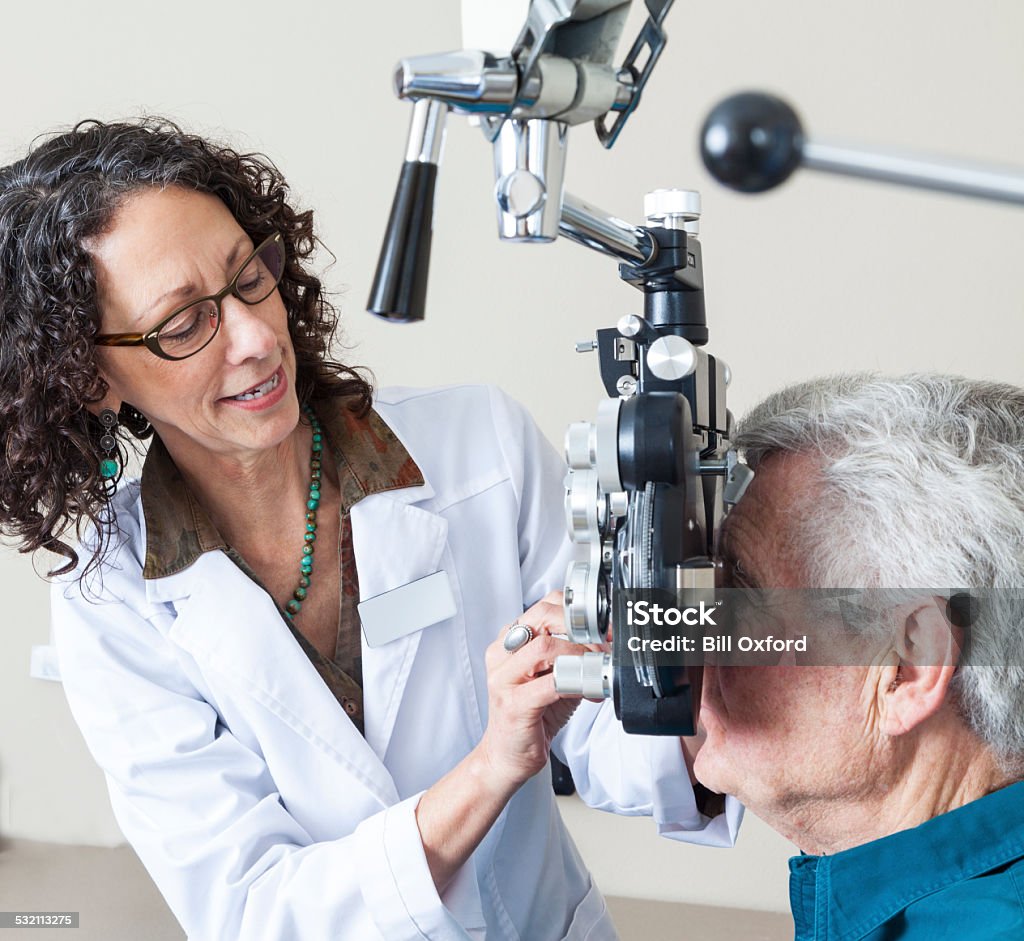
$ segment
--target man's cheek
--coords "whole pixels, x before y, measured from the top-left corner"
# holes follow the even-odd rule
[[[723,671],[722,684],[722,698],[729,715],[730,724],[737,724],[747,727],[757,728],[772,724],[782,702],[785,698],[785,683],[776,668],[764,667],[734,667]]]

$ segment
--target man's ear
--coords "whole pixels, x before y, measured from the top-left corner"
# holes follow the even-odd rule
[[[895,652],[900,660],[895,674],[884,688],[879,688],[881,731],[891,735],[905,734],[938,712],[944,703],[960,657],[963,631],[951,624],[947,617],[947,602],[941,598],[927,598],[899,608],[896,620]]]

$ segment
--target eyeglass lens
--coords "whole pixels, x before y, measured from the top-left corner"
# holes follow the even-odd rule
[[[173,358],[184,358],[199,350],[209,342],[217,330],[220,314],[218,301],[207,297],[182,309],[160,329],[157,339],[162,351]],[[248,305],[256,305],[266,299],[275,289],[283,273],[285,262],[284,246],[281,238],[266,241],[249,259],[234,281],[234,289],[231,293]]]

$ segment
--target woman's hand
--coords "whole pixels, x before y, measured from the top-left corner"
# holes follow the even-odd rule
[[[552,739],[571,717],[579,702],[578,697],[564,698],[555,691],[552,668],[556,657],[584,653],[588,648],[551,635],[565,631],[561,592],[552,592],[518,618],[517,622],[533,628],[534,638],[511,655],[502,645],[508,626],[503,627],[498,637],[487,650],[489,715],[487,728],[478,747],[496,782],[512,792],[546,766]]]
[[[519,787],[546,766],[551,741],[576,709],[578,698],[564,699],[555,692],[552,669],[556,656],[583,653],[587,648],[549,635],[564,631],[561,593],[551,593],[516,620],[531,627],[535,637],[511,655],[503,646],[507,625],[487,650],[489,721],[482,740],[459,764],[423,794],[415,812],[427,862],[438,891],[442,892],[460,866],[464,864]]]

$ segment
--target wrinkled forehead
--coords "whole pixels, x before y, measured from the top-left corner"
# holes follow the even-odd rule
[[[139,328],[169,305],[185,302],[190,294],[203,293],[199,275],[207,274],[217,282],[230,262],[249,244],[246,235],[226,205],[214,195],[171,187],[160,189],[144,189],[128,197],[115,214],[109,227],[87,244],[96,277],[98,302],[106,327],[130,330]]]
[[[795,587],[800,581],[799,573],[803,568],[801,528],[818,509],[817,495],[820,491],[821,470],[820,459],[812,454],[771,454],[760,463],[754,478],[741,499],[724,520],[718,552],[727,565],[739,563],[758,584],[764,587]]]

